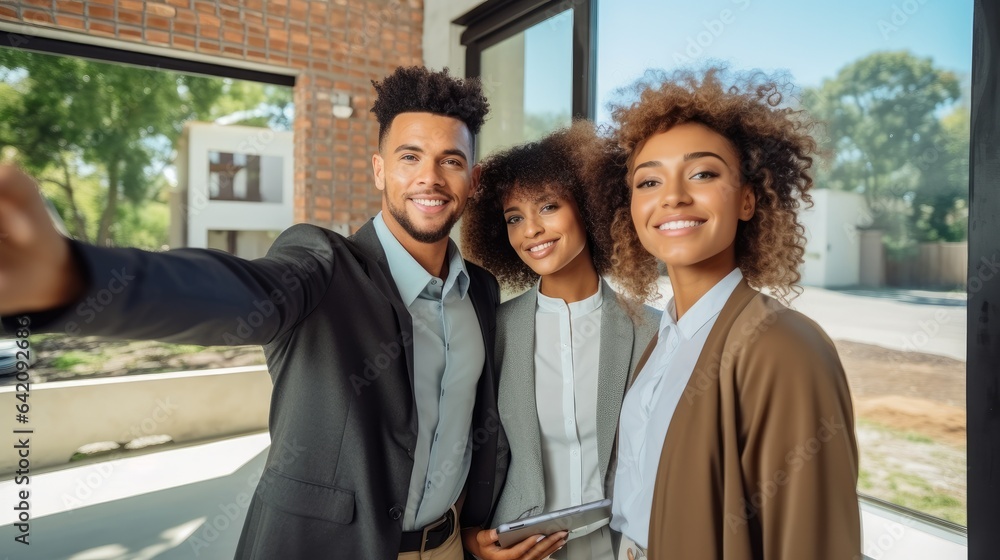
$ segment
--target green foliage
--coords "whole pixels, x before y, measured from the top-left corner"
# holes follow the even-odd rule
[[[52,367],[63,370],[71,370],[75,365],[86,364],[93,364],[100,359],[91,354],[85,352],[71,351],[57,357],[52,360]]]
[[[250,82],[225,80],[227,94],[221,97],[213,108],[209,116],[211,120],[219,119],[226,124],[249,126],[266,127],[276,130],[292,131],[292,119],[293,101],[291,88]]]
[[[556,130],[562,128],[570,126],[572,123],[571,115],[567,112],[545,112],[541,113],[526,113],[524,116],[524,140],[525,142],[538,140]]]
[[[961,241],[967,238],[968,224],[970,133],[970,109],[966,106],[960,106],[941,120],[941,132],[934,146],[921,156],[920,162],[925,180],[920,188],[916,190],[913,200],[915,234],[920,241]]]
[[[925,479],[919,475],[900,472],[896,472],[889,478],[888,487],[892,493],[890,501],[905,508],[914,509],[960,525],[967,525],[966,504],[962,501],[934,487]]]
[[[225,119],[226,123],[290,128],[292,97],[289,88],[106,63],[0,48],[0,154],[14,159],[36,177],[75,238],[102,244],[159,249],[167,240],[169,213],[163,169],[174,161],[176,142],[187,121]]]
[[[959,106],[945,119],[939,119],[940,112],[956,105],[961,95],[959,80],[953,73],[935,67],[931,58],[919,58],[907,52],[877,52],[849,64],[817,88],[804,91],[803,105],[825,125],[825,135],[821,135],[820,146],[825,156],[816,172],[817,186],[864,193],[872,212],[872,227],[884,230],[889,249],[897,251],[917,241],[965,239],[968,192],[968,108]]]

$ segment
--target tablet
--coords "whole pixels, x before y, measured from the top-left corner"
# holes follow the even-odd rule
[[[533,535],[548,535],[561,531],[569,531],[568,540],[588,534],[610,522],[612,499],[607,499],[576,506],[502,524],[497,528],[499,545],[506,547],[516,544]]]

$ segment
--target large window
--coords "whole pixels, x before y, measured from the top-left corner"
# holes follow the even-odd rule
[[[798,2],[793,0],[715,0],[698,4],[644,0],[600,2],[597,75],[598,121],[609,121],[608,102],[630,102],[629,91],[619,91],[651,69],[699,68],[715,59],[735,71],[758,69],[781,73],[798,87],[787,103],[804,107],[825,124],[819,138],[829,155],[817,162],[815,207],[803,216],[809,241],[802,273],[805,291],[792,305],[820,323],[836,342],[852,387],[861,455],[860,493],[960,525],[967,524],[965,372],[967,306],[966,299],[971,69],[972,65],[972,1],[876,3],[857,0],[835,3]]]
[[[285,86],[0,47],[0,158],[18,163],[35,176],[61,230],[77,240],[102,245],[158,250],[191,245],[216,248],[254,257],[263,255],[276,236],[275,230],[291,225],[291,162],[270,154],[278,143],[287,143],[287,154],[291,154],[292,89]],[[32,383],[261,364],[264,356],[258,347],[213,348],[145,342],[103,341],[60,334],[33,335],[32,344],[37,360],[31,369]],[[264,229],[246,206],[287,205],[288,225]],[[214,137],[235,131],[237,151],[229,150]],[[189,224],[203,224],[201,236],[192,235],[186,229]],[[92,309],[84,307],[81,316],[98,311],[100,302]],[[0,385],[13,384],[15,378],[4,376]],[[196,170],[188,161],[205,161]]]
[[[574,117],[591,117],[593,98],[591,94],[593,34],[591,2],[575,0],[494,0],[484,3],[455,22],[467,27],[460,40],[467,47],[466,67],[467,75],[480,77],[491,106],[490,115],[479,136],[477,151],[482,157],[501,148],[537,139],[552,131],[569,125]]]
[[[537,139],[556,129],[567,126],[571,123],[572,99],[572,41],[573,9],[568,9],[484,49],[481,56],[481,75],[490,92],[490,118],[484,125],[479,138],[478,151],[483,155],[520,143]]]

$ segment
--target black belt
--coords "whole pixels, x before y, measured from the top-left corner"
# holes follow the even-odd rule
[[[438,520],[433,522],[423,529],[414,531],[403,532],[399,549],[400,553],[432,550],[442,545],[452,533],[455,527],[454,511],[450,509]]]

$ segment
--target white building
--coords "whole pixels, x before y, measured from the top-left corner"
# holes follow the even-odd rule
[[[210,123],[188,123],[179,142],[177,165],[178,186],[171,194],[171,219],[170,246],[220,249],[250,259],[263,256],[279,233],[293,224],[293,132],[275,132],[266,128],[218,125]]]
[[[805,261],[800,270],[802,285],[828,288],[837,287],[858,286],[861,282],[861,237],[859,228],[870,224],[871,216],[862,194],[826,189],[818,189],[811,192],[814,205],[800,213],[800,219],[805,227],[807,240]]]

